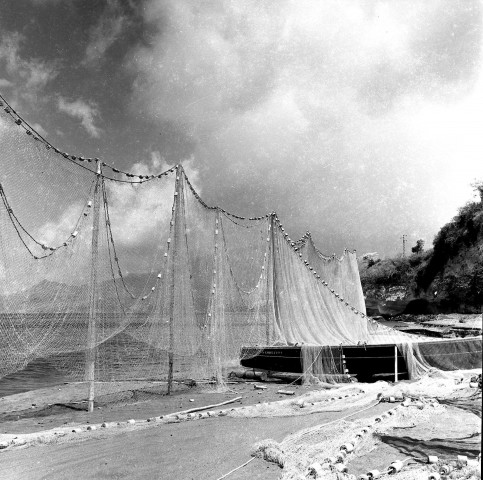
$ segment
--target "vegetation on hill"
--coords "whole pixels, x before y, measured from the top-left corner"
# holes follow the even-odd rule
[[[481,312],[483,307],[483,181],[474,185],[480,197],[479,201],[466,203],[450,223],[443,226],[434,239],[432,248],[424,252],[424,244],[420,240],[412,250],[412,254],[406,257],[399,257],[386,259],[362,258],[359,265],[362,285],[366,295],[379,291],[386,292],[395,287],[403,287],[407,295],[416,298],[423,298],[441,306],[443,310],[451,310],[455,312],[466,313]]]

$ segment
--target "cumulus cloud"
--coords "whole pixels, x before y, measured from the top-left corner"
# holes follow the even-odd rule
[[[89,135],[96,138],[100,137],[101,131],[94,123],[99,115],[99,111],[96,104],[93,102],[85,102],[84,100],[78,99],[73,101],[69,101],[60,95],[57,105],[60,111],[80,120],[82,125]]]
[[[112,220],[113,234],[116,241],[121,247],[157,250],[160,246],[159,235],[165,235],[169,230],[169,224],[174,195],[174,181],[173,176],[167,176],[158,181],[148,182],[135,187],[128,184],[110,183],[108,185],[110,216]],[[170,168],[157,151],[152,151],[150,162],[138,162],[132,167],[131,172],[137,175],[148,175],[157,174]],[[193,185],[197,189],[198,172],[193,165],[193,159],[187,159],[182,164]]]
[[[74,230],[74,228],[79,217],[82,212],[83,205],[80,203],[73,203],[65,209],[57,220],[47,222],[39,227],[37,238],[41,243],[50,247],[56,247],[62,244]]]
[[[482,12],[480,1],[388,2],[308,1],[248,1],[220,0],[200,4],[186,0],[147,1],[144,9],[145,20],[156,32],[149,45],[139,46],[131,55],[129,67],[136,75],[132,102],[161,124],[168,121],[191,136],[196,165],[200,166],[200,180],[208,196],[241,213],[256,214],[276,209],[299,233],[309,228],[330,246],[344,238],[348,246],[386,251],[394,250],[402,233],[417,231],[416,235],[430,237],[455,211],[463,195],[448,198],[447,189],[469,190],[469,185],[454,187],[450,172],[458,171],[457,180],[467,182],[465,171],[475,173],[481,145],[470,133],[483,127],[483,116],[472,101],[480,97]]]
[[[370,3],[301,1],[261,2],[216,1],[199,5],[190,1],[150,1],[146,3],[145,20],[159,31],[149,46],[141,46],[131,56],[130,69],[137,74],[133,99],[134,108],[144,108],[154,121],[171,122],[192,136],[195,162],[203,166],[201,181],[209,195],[226,206],[251,215],[276,209],[297,231],[309,228],[330,243],[331,237],[350,245],[357,239],[359,248],[375,247],[385,252],[393,247],[401,233],[414,228],[420,236],[431,235],[457,206],[462,197],[450,202],[440,188],[449,181],[443,172],[451,165],[459,165],[461,171],[476,168],[477,148],[461,147],[468,136],[464,115],[475,128],[483,127],[482,117],[469,99],[479,88],[481,49],[481,5],[477,2],[378,2]],[[443,152],[438,141],[455,147]]]
[[[159,269],[166,247],[166,242],[170,234],[171,211],[174,199],[175,173],[156,180],[137,185],[125,184],[106,181],[107,202],[113,237],[123,274],[149,272],[154,266]],[[34,235],[37,240],[47,246],[60,246],[76,228],[77,220],[81,218],[86,199],[72,201],[62,209],[60,214],[52,215],[51,219],[37,227]],[[81,256],[85,261],[76,260],[77,280],[85,279],[84,275],[89,272],[92,215],[84,219],[84,224],[79,229],[79,234],[76,239],[76,248],[83,249]],[[152,151],[149,160],[136,163],[131,169],[132,173],[139,175],[157,174],[170,168],[157,151]],[[99,247],[104,253],[102,258],[107,259],[106,231],[105,227],[107,219],[104,208],[100,206],[100,226]],[[198,180],[200,174],[194,166],[193,159],[186,159],[182,164],[194,187],[199,191]],[[103,275],[110,275],[110,268],[107,264],[100,267]],[[2,133],[2,123],[0,123],[0,137]]]
[[[116,41],[120,36],[128,22],[127,18],[122,12],[120,5],[117,0],[108,0],[105,10],[95,25],[91,29],[89,35],[89,41],[86,49],[84,63],[90,64],[103,58],[106,52]]]

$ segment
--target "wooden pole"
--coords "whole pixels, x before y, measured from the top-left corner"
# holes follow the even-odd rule
[[[397,382],[398,380],[398,349],[396,345],[394,347],[394,381]]]
[[[268,347],[270,344],[270,277],[269,273],[272,260],[272,254],[271,249],[272,242],[268,242],[267,255],[267,259],[265,263],[266,285],[266,343]],[[268,233],[270,234],[272,229],[271,224],[271,219],[269,219],[268,224],[270,229]]]
[[[219,297],[218,293],[221,287],[222,279],[222,274],[220,262],[220,253],[221,249],[220,245],[223,241],[224,236],[219,234],[222,230],[220,211],[217,209],[215,213],[215,221],[213,261],[214,271],[212,290],[212,312],[210,328],[210,343],[212,367],[212,373],[218,386],[222,381],[221,350],[226,340],[223,330],[222,333],[220,323],[223,319],[219,307]]]
[[[175,304],[175,283],[176,269],[177,247],[177,242],[180,237],[180,212],[181,198],[183,194],[183,183],[180,179],[183,172],[178,164],[176,171],[175,193],[173,205],[173,223],[171,243],[169,247],[171,260],[171,277],[170,300],[169,338],[168,365],[168,379],[167,394],[170,395],[172,391],[174,363],[174,324],[175,320],[174,316]]]
[[[168,415],[172,416],[191,413],[209,409],[214,408],[228,404],[233,403],[242,399],[243,397],[239,396],[239,397],[219,403],[215,404],[192,408],[187,410],[176,412]]]
[[[280,329],[280,324],[278,298],[277,279],[276,256],[275,230],[275,218],[276,214],[272,212],[270,219],[271,231],[271,235],[269,238],[271,239],[272,267],[272,286],[273,296],[274,310],[275,320]]]
[[[101,173],[101,165],[99,160],[97,160],[97,177],[94,191],[93,208],[93,218],[91,248],[91,266],[90,289],[90,300],[88,326],[87,346],[85,372],[86,380],[88,383],[88,412],[92,412],[94,408],[95,384],[96,339],[96,320],[98,308],[97,276],[98,258],[99,217],[100,203],[100,185],[102,180]]]

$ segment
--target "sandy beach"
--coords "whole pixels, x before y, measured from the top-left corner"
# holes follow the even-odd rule
[[[225,477],[231,480],[294,478],[290,471],[296,458],[316,460],[332,452],[303,453],[296,441],[297,433],[306,429],[337,428],[332,434],[333,454],[364,423],[376,425],[369,435],[345,461],[350,473],[357,475],[375,469],[382,471],[394,460],[413,457],[407,468],[426,468],[427,455],[436,455],[449,463],[462,454],[475,459],[480,449],[481,390],[470,387],[469,378],[482,370],[438,374],[418,382],[348,384],[332,389],[310,386],[264,383],[265,389],[259,390],[252,381],[228,384],[229,391],[217,392],[210,386],[179,386],[175,394],[137,401],[129,400],[104,404],[91,414],[72,408],[85,397],[85,384],[67,384],[5,397],[0,400],[0,462],[2,466],[2,479],[12,480],[21,479],[185,479],[216,480],[246,462],[251,462]],[[284,448],[286,455],[284,469],[280,464],[252,457],[256,444],[271,439]],[[239,397],[238,401],[191,414],[171,415],[176,412],[226,402]],[[413,400],[408,406],[379,400],[390,395],[404,396]],[[290,391],[294,395],[278,394],[280,389]],[[329,469],[327,478],[337,478]],[[302,474],[307,474],[307,464]],[[134,382],[129,388],[137,388]]]

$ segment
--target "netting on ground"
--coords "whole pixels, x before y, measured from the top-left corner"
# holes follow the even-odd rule
[[[324,347],[324,353],[306,349],[308,374],[318,377],[343,375],[329,346],[380,343],[407,344],[419,339],[378,324],[366,318],[354,254],[346,253],[345,259],[326,263],[310,241],[304,255],[283,228],[275,214],[245,218],[205,204],[194,188],[180,165],[155,175],[145,173],[138,164],[136,173],[125,173],[96,159],[66,154],[46,142],[3,102],[0,109],[0,350],[0,377],[21,369],[37,359],[44,359],[71,380],[99,382],[100,394],[108,393],[109,382],[140,380],[167,381],[170,386],[173,379],[207,379],[222,384],[228,369],[239,363],[241,346],[251,347],[252,355],[265,346],[302,344]],[[325,265],[339,265],[336,270],[324,269]]]
[[[475,478],[480,465],[456,466],[457,455],[465,455],[472,459],[477,457],[480,447],[479,418],[473,418],[474,433],[468,435],[463,431],[442,428],[437,438],[432,439],[428,426],[453,415],[447,408],[461,408],[469,413],[467,418],[471,419],[474,413],[481,417],[481,391],[468,390],[468,382],[473,371],[429,374],[417,382],[405,382],[392,386],[383,381],[368,385],[342,387],[332,391],[312,392],[296,399],[239,409],[230,415],[237,416],[278,416],[299,415],[328,412],[346,412],[340,420],[327,421],[293,433],[280,442],[269,439],[260,442],[253,446],[253,455],[282,466],[281,480],[320,478],[328,479],[355,478],[377,468],[381,474],[389,473],[378,465],[388,466],[398,458],[386,457],[388,451],[403,461],[403,468],[398,472],[392,472],[390,477],[397,480],[414,479],[427,479],[430,473],[437,472],[442,465],[451,465],[454,470],[453,478]],[[412,399],[408,404],[386,404],[388,408],[375,416],[371,411],[381,397],[387,398]],[[384,450],[378,456],[377,451],[383,443],[392,446],[394,450]],[[428,464],[428,455],[437,455],[438,463]],[[361,470],[362,466],[368,466],[368,456],[374,467]],[[350,414],[364,417],[351,419]],[[472,411],[479,407],[479,412]],[[346,474],[342,476],[345,467]]]

